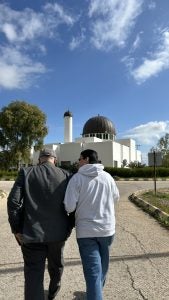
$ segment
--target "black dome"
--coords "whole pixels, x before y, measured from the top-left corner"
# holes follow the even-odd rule
[[[83,128],[83,131],[82,136],[89,135],[89,134],[93,134],[98,133],[96,134],[102,133],[106,133],[114,136],[116,133],[113,123],[107,118],[103,116],[98,115],[98,116],[93,117],[88,120],[85,124]]]
[[[72,114],[69,110],[64,113],[64,117],[66,117],[67,116],[72,117]]]

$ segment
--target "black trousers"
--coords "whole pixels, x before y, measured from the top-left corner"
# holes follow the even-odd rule
[[[44,289],[44,280],[45,264],[47,259],[48,265],[48,270],[50,278],[49,288],[48,295],[48,299],[53,299],[56,295],[60,288],[60,284],[61,278],[63,272],[64,264],[63,255],[63,251],[65,243],[63,240],[59,242],[43,243],[31,243],[22,245],[22,250],[24,262],[25,291],[25,300],[45,300]]]

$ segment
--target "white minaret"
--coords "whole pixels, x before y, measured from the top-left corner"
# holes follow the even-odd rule
[[[65,112],[64,115],[64,143],[67,143],[72,142],[72,114],[69,110]]]

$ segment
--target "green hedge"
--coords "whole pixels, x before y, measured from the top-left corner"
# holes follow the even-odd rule
[[[18,173],[18,171],[10,171],[0,170],[0,180],[15,180]]]
[[[132,169],[126,168],[119,168],[105,167],[105,170],[109,173],[114,177],[127,178],[154,178],[154,168],[152,167],[134,168]],[[156,177],[164,178],[165,177],[169,177],[169,168],[159,167],[157,168],[156,169]]]
[[[153,167],[133,168],[134,169],[126,168],[121,168],[105,167],[105,170],[109,173],[114,177],[118,178],[154,178],[154,169]],[[18,171],[8,171],[0,170],[0,180],[15,180],[18,173]],[[164,178],[169,177],[169,168],[159,167],[157,167],[156,170],[156,177]],[[71,171],[74,171],[73,173],[75,173],[74,168],[72,166]]]

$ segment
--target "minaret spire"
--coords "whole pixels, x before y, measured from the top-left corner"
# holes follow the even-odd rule
[[[72,114],[69,110],[65,112],[64,115],[64,143],[67,143],[72,142],[72,119],[73,115]]]

